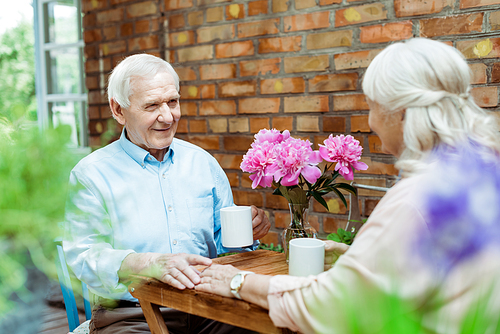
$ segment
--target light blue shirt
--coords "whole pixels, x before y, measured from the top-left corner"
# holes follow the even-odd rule
[[[247,249],[227,249],[222,246],[221,239],[220,208],[234,205],[231,189],[227,177],[215,158],[199,147],[175,138],[163,160],[159,162],[151,154],[129,141],[123,131],[120,139],[94,152],[81,160],[73,170],[70,177],[70,194],[66,212],[65,235],[63,246],[68,264],[79,279],[87,284],[92,292],[105,298],[135,300],[127,291],[127,287],[119,281],[118,271],[124,258],[132,252],[183,253],[196,254],[211,258],[221,253],[254,250],[259,242]]]

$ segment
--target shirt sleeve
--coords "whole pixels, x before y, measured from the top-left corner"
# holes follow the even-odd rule
[[[375,306],[381,309],[386,306],[392,309],[384,314],[404,311],[392,305],[383,305],[376,301],[387,301],[392,299],[385,297],[396,295],[403,305],[417,308],[432,291],[435,285],[431,268],[426,266],[421,259],[412,255],[415,234],[427,231],[425,220],[419,210],[411,203],[400,199],[405,197],[397,191],[391,195],[394,200],[385,201],[372,215],[360,232],[355,242],[345,254],[341,256],[331,269],[318,275],[305,278],[286,276],[276,276],[271,278],[268,292],[269,314],[275,325],[306,333],[350,333],[356,328],[368,328],[370,333],[383,329],[388,319],[370,317],[367,324],[363,313],[374,314],[368,309]]]
[[[119,299],[128,293],[125,285],[119,282],[118,271],[124,258],[135,251],[130,249],[126,250],[113,249],[113,234],[109,216],[106,210],[104,201],[96,195],[97,191],[93,189],[92,184],[82,176],[73,171],[70,176],[69,186],[70,190],[66,209],[65,226],[65,237],[63,243],[63,247],[68,264],[78,279],[86,283],[91,291],[106,298]]]

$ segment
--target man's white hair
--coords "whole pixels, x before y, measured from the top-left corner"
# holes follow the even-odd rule
[[[491,114],[477,106],[470,94],[470,69],[461,53],[454,48],[443,43],[423,38],[416,38],[390,45],[374,58],[366,71],[363,80],[363,90],[367,98],[379,104],[389,113],[405,110],[404,135],[405,148],[396,166],[404,171],[404,175],[411,175],[426,167],[425,157],[434,147],[443,144],[455,147],[461,143],[472,140],[491,149],[496,153],[500,152],[500,140],[497,119]]]
[[[110,102],[113,98],[122,108],[126,108],[130,107],[130,102],[129,98],[133,92],[134,87],[130,83],[132,77],[140,77],[144,78],[153,77],[158,73],[165,72],[170,74],[174,79],[177,91],[179,91],[179,77],[171,65],[167,61],[149,54],[136,54],[126,58],[117,65],[113,70],[109,78],[108,85],[108,99]]]

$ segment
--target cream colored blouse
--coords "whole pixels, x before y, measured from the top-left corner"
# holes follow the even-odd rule
[[[420,175],[401,180],[381,200],[359,233],[354,243],[330,270],[319,275],[305,278],[286,276],[276,276],[271,279],[268,294],[270,316],[276,326],[285,327],[305,333],[353,333],[357,329],[359,333],[392,333],[395,329],[391,325],[390,316],[405,317],[412,320],[420,333],[458,333],[467,310],[471,308],[476,300],[480,300],[486,306],[486,314],[492,318],[486,321],[488,328],[483,333],[499,331],[498,324],[500,312],[500,251],[493,248],[485,249],[472,259],[461,263],[445,274],[433,259],[423,259],[418,252],[418,238],[425,238],[429,235],[419,195],[424,191],[425,176]],[[396,299],[386,298],[391,294],[397,295]]]

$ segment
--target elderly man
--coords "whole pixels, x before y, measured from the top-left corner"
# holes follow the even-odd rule
[[[230,185],[224,172],[214,158],[201,148],[174,138],[180,117],[179,77],[168,62],[150,55],[142,54],[128,57],[115,68],[109,79],[108,92],[110,108],[115,119],[124,126],[120,139],[94,152],[80,161],[71,173],[70,182],[71,187],[66,217],[66,236],[63,244],[68,263],[78,278],[87,284],[95,296],[91,327],[91,333],[150,333],[137,301],[127,292],[126,281],[131,273],[151,276],[180,289],[192,288],[200,282],[199,274],[192,265],[211,265],[211,258],[228,251],[247,251],[256,249],[258,241],[246,249],[225,249],[221,243],[220,208],[234,205]],[[174,333],[246,333],[241,329],[165,308],[163,314],[169,330]],[[252,205],[254,241],[267,234],[271,224],[263,212]]]

